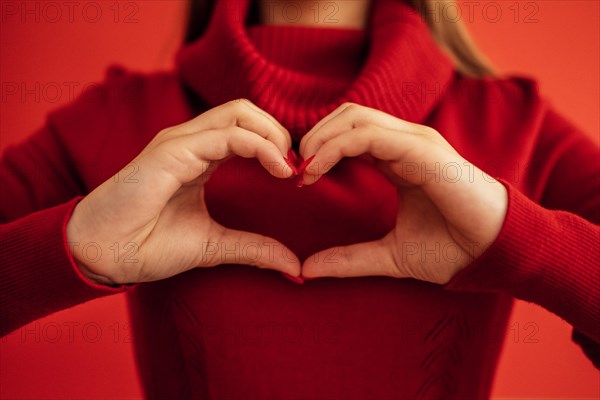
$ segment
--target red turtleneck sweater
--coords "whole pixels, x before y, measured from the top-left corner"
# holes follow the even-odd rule
[[[535,302],[560,315],[574,326],[574,338],[596,364],[600,366],[600,228],[600,169],[598,148],[540,97],[532,80],[522,77],[474,79],[460,75],[432,40],[425,24],[410,7],[398,0],[376,0],[368,31],[244,25],[248,1],[219,0],[205,35],[180,51],[174,72],[142,75],[112,67],[102,88],[51,114],[45,126],[23,143],[8,149],[2,159],[0,306],[0,333],[5,334],[38,317],[105,295],[128,290],[139,368],[148,398],[395,398],[487,398],[513,297]],[[248,97],[292,131],[296,145],[301,135],[344,100],[377,108],[400,118],[434,127],[466,158],[502,181],[509,191],[509,211],[498,239],[486,252],[444,286],[405,279],[378,277],[312,280],[298,286],[275,272],[234,265],[194,270],[164,281],[111,289],[88,281],[76,269],[65,241],[65,225],[77,201],[133,159],[159,130],[182,122],[207,109],[237,97]],[[268,234],[290,247],[302,259],[327,247],[380,238],[393,227],[397,205],[394,189],[372,165],[347,158],[316,184],[305,188],[270,177],[255,160],[233,159],[220,167],[205,187],[210,214],[223,225]]]

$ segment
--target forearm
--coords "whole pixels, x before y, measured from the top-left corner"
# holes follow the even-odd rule
[[[79,270],[72,257],[66,237],[65,226],[79,198],[75,198],[67,203],[31,214],[15,221],[0,225],[0,252],[2,256],[2,265],[0,269],[0,335],[4,335],[31,321],[60,310],[68,308],[95,298],[124,291],[125,287],[110,287],[94,283],[86,278]]]
[[[536,303],[564,318],[575,328],[600,343],[600,246],[600,227],[572,213],[545,209],[527,198],[514,187],[504,182],[509,192],[509,206],[506,220],[496,241],[476,260],[453,277],[445,287],[449,290],[488,291],[501,291],[523,300]]]

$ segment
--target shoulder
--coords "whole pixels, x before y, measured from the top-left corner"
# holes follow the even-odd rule
[[[487,121],[492,121],[494,126],[505,128],[512,125],[525,126],[530,133],[538,132],[541,138],[557,132],[568,134],[575,132],[581,133],[580,127],[566,116],[561,114],[551,100],[540,91],[540,85],[537,79],[527,75],[514,74],[501,77],[474,78],[459,76],[449,88],[457,93],[456,107],[466,113],[485,116]],[[452,100],[452,91],[448,91],[447,99]]]
[[[502,107],[506,107],[515,112],[529,112],[542,111],[545,101],[540,93],[538,80],[530,76],[514,74],[496,77],[489,77],[475,78],[457,74],[456,78],[448,86],[443,100],[456,103],[468,110],[497,110]]]
[[[63,123],[65,119],[71,120],[78,115],[84,114],[88,117],[110,115],[113,120],[127,115],[131,117],[138,113],[152,108],[168,99],[182,99],[182,88],[177,75],[172,72],[161,72],[149,73],[133,72],[120,65],[111,65],[106,71],[102,81],[86,85],[79,96],[72,102],[50,114],[50,118]]]
[[[109,89],[116,90],[116,93],[104,93],[113,97],[107,97],[108,100],[120,100],[123,102],[139,102],[151,100],[157,97],[155,94],[159,94],[162,96],[167,96],[171,94],[177,94],[181,92],[181,83],[176,73],[172,71],[163,71],[147,73],[128,70],[127,68],[117,64],[109,66],[106,70],[104,81],[101,86],[106,90]]]
[[[153,135],[162,129],[185,121],[190,117],[189,103],[183,86],[177,74],[171,71],[146,73],[131,71],[119,65],[112,65],[107,69],[101,82],[88,84],[74,101],[48,114],[48,123],[64,142],[85,142],[87,146],[99,145],[112,139],[131,141],[141,145],[149,140],[149,135]]]
[[[111,66],[106,71],[103,80],[98,83],[87,85],[74,101],[50,113],[47,119],[47,125],[57,140],[74,159],[76,163],[92,164],[105,162],[101,160],[113,160],[115,165],[125,164],[144,148],[158,132],[165,128],[179,124],[189,119],[191,115],[188,98],[176,73],[170,72],[142,73],[129,71],[121,66]]]
[[[467,77],[457,73],[454,79],[442,89],[440,100],[437,108],[432,115],[432,123],[444,125],[450,124],[461,129],[461,135],[477,135],[477,141],[484,141],[488,140],[493,144],[507,140],[513,140],[517,137],[522,140],[531,140],[541,128],[543,121],[548,110],[548,101],[540,92],[538,81],[531,77],[523,75],[510,75],[498,77],[487,77],[479,78]]]

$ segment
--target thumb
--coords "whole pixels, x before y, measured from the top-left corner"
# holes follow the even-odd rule
[[[202,252],[200,266],[216,266],[222,264],[241,264],[253,266],[260,268],[276,270],[296,277],[300,275],[300,262],[296,255],[287,247],[273,238],[258,234],[239,230],[232,230],[219,225],[218,231],[213,237],[218,239],[202,243]]]
[[[347,246],[335,247],[316,253],[305,260],[302,269],[302,276],[308,279],[320,277],[337,277],[341,278],[350,277],[373,276],[397,276],[397,269],[392,254],[385,242],[385,238],[380,240],[356,244]]]

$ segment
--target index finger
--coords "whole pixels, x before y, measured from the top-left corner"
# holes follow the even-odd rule
[[[264,138],[274,143],[282,154],[286,155],[291,146],[292,142],[291,137],[288,130],[279,123],[275,118],[246,99],[240,99],[231,101],[207,111],[191,120],[179,125],[178,128],[185,134],[191,134],[206,130],[221,129],[232,127],[239,127],[255,133]]]

